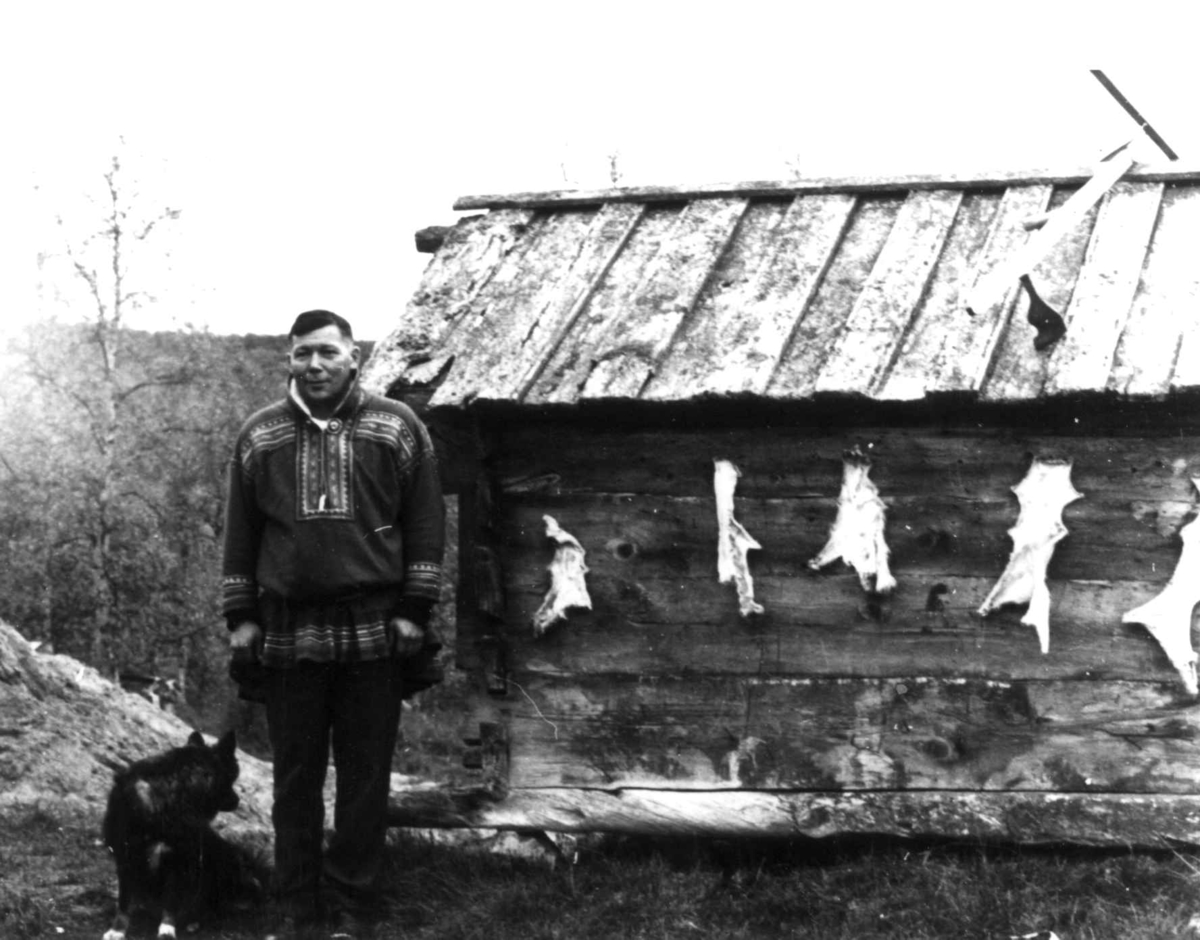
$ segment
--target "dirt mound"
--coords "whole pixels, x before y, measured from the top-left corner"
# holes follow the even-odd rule
[[[183,744],[193,729],[185,722],[103,677],[95,670],[65,655],[40,654],[17,630],[0,621],[0,813],[11,816],[32,813],[78,822],[101,819],[114,772],[137,760]],[[270,836],[271,773],[269,763],[239,752],[241,771],[237,787],[242,805],[236,813],[218,816],[217,826],[231,836],[258,842]]]

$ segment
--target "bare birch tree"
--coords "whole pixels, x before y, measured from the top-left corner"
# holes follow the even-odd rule
[[[81,492],[90,510],[85,513],[90,555],[90,576],[93,601],[90,660],[100,669],[115,668],[113,645],[123,646],[127,637],[113,616],[117,580],[114,565],[114,542],[122,496],[137,496],[136,487],[123,494],[118,483],[132,438],[124,418],[133,397],[153,387],[185,384],[190,378],[187,363],[174,363],[165,368],[132,368],[124,359],[129,315],[154,299],[146,290],[134,288],[130,255],[153,236],[160,225],[179,218],[180,210],[167,208],[144,213],[124,176],[120,158],[115,155],[103,176],[104,186],[97,202],[100,212],[97,228],[78,242],[65,235],[68,227],[60,216],[59,229],[64,232],[64,254],[71,273],[84,288],[86,309],[73,308],[72,314],[86,325],[84,345],[69,371],[62,368],[64,358],[32,343],[26,352],[31,374],[42,387],[54,390],[81,421],[79,426],[90,446],[87,480]]]

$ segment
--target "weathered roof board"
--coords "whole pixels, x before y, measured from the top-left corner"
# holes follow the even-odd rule
[[[1026,222],[1063,203],[1087,176],[1012,175],[996,180],[916,178],[872,184],[834,180],[815,185],[760,184],[677,193],[654,190],[465,200],[501,208],[459,220],[431,262],[396,332],[378,346],[366,378],[377,387],[441,380],[430,404],[455,405],[480,400],[562,405],[602,399],[680,401],[715,395],[754,395],[801,401],[822,394],[847,394],[897,402],[944,392],[966,392],[986,401],[1018,401],[1098,390],[1152,396],[1200,385],[1200,269],[1191,255],[1200,239],[1200,172],[1133,170],[1030,273],[1039,293],[1068,322],[1066,337],[1040,353],[1034,350],[1026,296],[1016,286],[988,309],[971,316],[963,300],[974,284],[1029,238]]]

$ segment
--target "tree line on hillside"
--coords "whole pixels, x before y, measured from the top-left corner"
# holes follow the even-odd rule
[[[49,647],[93,665],[110,678],[123,670],[184,679],[194,694],[223,678],[228,655],[219,625],[219,575],[227,466],[237,428],[253,410],[281,396],[284,387],[285,337],[225,337],[196,332],[121,332],[122,354],[108,376],[101,332],[93,326],[52,323],[39,324],[9,341],[7,380],[0,388],[0,474],[5,479],[0,509],[0,617]]]

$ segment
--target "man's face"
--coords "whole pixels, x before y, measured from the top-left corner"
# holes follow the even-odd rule
[[[322,416],[322,412],[329,413],[339,403],[353,380],[359,361],[359,349],[353,342],[345,338],[335,325],[331,324],[303,335],[293,337],[288,360],[291,377],[295,380],[297,391],[314,415]]]

